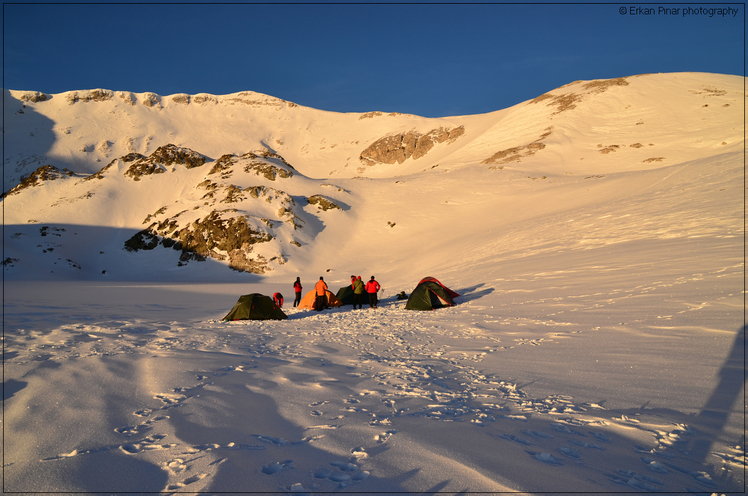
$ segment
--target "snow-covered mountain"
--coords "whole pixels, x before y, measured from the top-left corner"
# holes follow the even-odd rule
[[[360,255],[376,250],[379,272],[401,273],[403,267],[420,273],[496,244],[497,235],[525,222],[547,222],[553,215],[628,198],[689,163],[732,163],[744,153],[742,77],[682,72],[574,82],[511,108],[486,114],[439,118],[376,112],[342,114],[317,110],[251,91],[222,96],[204,94],[164,96],[97,89],[49,95],[31,91],[4,91],[5,276],[11,278],[206,279],[232,277],[224,267],[259,274],[321,273],[341,267],[370,268]]]
[[[744,252],[745,78],[682,72],[573,83],[512,107],[487,114],[436,119],[378,113],[346,114],[318,111],[259,94],[161,96],[97,90],[48,95],[27,91],[5,91],[3,238],[4,489],[14,492],[136,493],[157,492],[329,494],[339,492],[458,494],[473,492],[534,494],[643,492],[727,494],[745,489]],[[319,312],[291,307],[291,283],[299,275],[307,292],[321,275],[333,291],[349,284],[349,275],[375,276],[382,286],[379,307],[354,310],[349,306]],[[221,321],[240,295],[285,293],[285,321]],[[411,312],[395,293],[410,292],[424,276],[433,276],[460,294],[454,307]]]

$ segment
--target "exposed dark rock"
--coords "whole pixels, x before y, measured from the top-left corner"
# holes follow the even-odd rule
[[[165,205],[164,207],[162,207],[152,214],[149,214],[145,219],[142,224],[146,224],[148,223],[157,216],[160,215],[164,214],[166,212],[167,208]]]
[[[432,130],[423,135],[415,131],[384,137],[376,141],[361,153],[360,160],[369,164],[383,163],[387,164],[402,163],[409,158],[418,159],[426,155],[436,144],[446,142],[451,143],[465,133],[464,125],[459,127],[451,129],[440,128]]]
[[[124,243],[124,247],[127,251],[134,252],[141,250],[151,250],[156,248],[159,244],[159,237],[148,229],[139,232],[134,235]]]
[[[480,163],[485,164],[505,164],[511,162],[519,162],[522,158],[531,156],[547,146],[541,142],[552,133],[552,128],[548,127],[545,131],[538,139],[529,144],[510,148],[498,152]]]
[[[83,181],[87,181],[95,179],[104,179],[104,173],[113,166],[119,160],[125,163],[131,162],[145,158],[145,156],[141,154],[133,152],[124,156],[114,160],[97,172],[87,177],[83,178]]]
[[[537,97],[529,102],[533,104],[545,101],[547,106],[556,106],[556,111],[551,115],[555,115],[569,110],[573,110],[583,99],[584,94],[574,93],[553,94],[547,93]],[[626,78],[618,78],[614,79],[590,81],[581,87],[591,94],[601,93],[614,86],[626,86],[629,84]],[[576,81],[563,86],[562,88],[574,85],[581,81]]]
[[[216,104],[219,102],[218,101],[214,96],[206,94],[200,94],[193,97],[192,96],[192,101],[197,104],[204,104],[209,103]]]
[[[178,94],[173,96],[172,97],[172,101],[179,104],[187,105],[189,104],[191,99],[190,95],[186,94]]]
[[[144,93],[142,104],[147,107],[156,107],[161,108],[160,97],[159,95],[152,93]]]
[[[22,179],[21,183],[11,189],[6,193],[0,196],[0,198],[20,193],[24,189],[41,185],[44,181],[50,181],[72,176],[75,174],[66,168],[61,170],[54,166],[50,165],[45,165],[38,168],[27,177]]]
[[[225,188],[226,193],[226,197],[220,203],[235,203],[243,201],[247,198],[242,195],[242,188],[233,184],[229,185]]]
[[[21,101],[34,103],[39,102],[45,101],[49,98],[46,94],[36,91],[32,92],[28,92],[20,96]]]
[[[267,261],[263,257],[253,254],[252,245],[263,242],[267,242],[273,239],[270,234],[254,229],[248,224],[246,216],[223,217],[236,211],[231,209],[223,211],[213,211],[207,216],[179,229],[176,216],[159,223],[154,223],[146,229],[139,232],[125,242],[125,249],[129,251],[150,250],[160,245],[182,251],[180,258],[180,265],[190,260],[203,261],[209,257],[228,262],[230,268],[240,271],[256,273],[263,273],[268,270]]]
[[[204,165],[207,159],[205,156],[187,148],[179,147],[172,144],[168,144],[159,148],[152,154],[146,158],[141,156],[125,171],[124,175],[131,177],[137,181],[144,175],[160,174],[166,172],[166,167],[179,164],[184,165],[187,169]]]
[[[326,211],[332,209],[341,209],[341,207],[331,200],[321,195],[314,195],[308,198],[308,203],[317,206],[320,210]]]
[[[113,97],[113,92],[109,90],[96,89],[94,90],[77,92],[77,91],[69,93],[66,98],[69,104],[74,104],[78,102],[97,102],[111,100]]]
[[[274,181],[278,175],[283,178],[288,178],[292,176],[291,172],[268,163],[264,162],[254,162],[244,167],[244,171],[248,173],[253,172],[258,175],[261,175],[272,181]]]
[[[188,169],[199,167],[205,164],[207,158],[203,155],[188,148],[179,147],[172,144],[168,144],[159,148],[148,158],[167,166],[177,164],[182,164]]]
[[[222,179],[226,179],[230,177],[233,171],[232,168],[237,160],[236,156],[232,154],[225,154],[216,161],[211,169],[207,174],[210,175],[220,172]]]

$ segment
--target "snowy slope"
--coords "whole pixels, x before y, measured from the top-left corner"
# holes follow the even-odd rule
[[[744,189],[744,78],[711,74],[677,73],[573,83],[507,109],[482,115],[429,119],[409,115],[339,114],[306,108],[260,94],[169,96],[115,92],[101,102],[81,100],[107,92],[76,91],[32,103],[33,92],[5,91],[5,191],[43,164],[72,171],[4,196],[5,488],[12,491],[188,492],[497,492],[742,492],[745,483],[743,279]],[[183,261],[172,247],[128,252],[123,244],[151,224],[173,219],[183,230],[220,209],[274,238],[250,247],[267,262],[264,274],[233,271],[221,257]],[[352,312],[349,306],[320,313],[291,309],[291,282],[299,275],[307,292],[321,275],[335,292],[352,274],[375,275],[384,288],[379,308]],[[400,163],[366,163],[358,158],[381,138],[462,127],[464,132]],[[241,293],[284,293],[289,320],[273,322],[220,322]],[[461,294],[455,307],[431,312],[408,312],[394,294],[410,291],[423,276],[434,276]],[[203,166],[145,160],[168,143],[207,157]],[[133,177],[124,174],[136,163],[158,165],[164,172]],[[318,194],[341,207],[324,210],[310,199]]]
[[[239,202],[239,214],[267,219],[280,227],[263,230],[275,238],[248,256],[289,262],[266,264],[276,274],[328,270],[327,256],[314,259],[309,252],[338,252],[340,260],[352,264],[344,255],[364,252],[373,243],[384,259],[380,272],[423,244],[439,244],[446,260],[467,240],[467,247],[495,242],[494,234],[479,240],[476,231],[496,232],[508,225],[629,195],[631,181],[649,182],[646,174],[718,154],[742,153],[741,78],[699,74],[664,74],[570,84],[512,108],[484,115],[429,119],[406,115],[342,114],[318,111],[255,93],[163,97],[99,90],[52,95],[44,101],[30,102],[31,92],[6,92],[6,145],[5,174],[7,190],[40,165],[48,164],[77,173],[9,196],[4,200],[5,224],[21,235],[6,241],[7,256],[18,261],[5,277],[23,277],[36,267],[49,268],[40,260],[30,258],[30,242],[37,246],[42,225],[96,226],[96,241],[86,241],[90,253],[66,252],[65,243],[55,242],[56,259],[70,260],[81,268],[74,278],[99,278],[103,270],[116,278],[138,274],[148,256],[125,256],[117,246],[148,225],[144,218],[159,220],[189,207],[197,219],[220,207],[234,207],[231,201],[199,202],[206,192],[200,184],[213,176],[209,171],[223,155],[266,150],[281,158],[295,174],[288,179],[269,180],[255,173],[216,182],[224,186],[265,186],[299,200],[289,207],[304,223],[290,232],[276,204],[270,212],[256,201]],[[415,131],[423,135],[434,129],[461,128],[466,131],[456,139],[434,145],[424,156],[399,163],[366,164],[358,157],[378,138]],[[123,175],[127,165],[118,159],[132,153],[149,155],[169,143],[205,155],[207,164],[193,169],[171,167],[171,172],[134,181]],[[324,211],[305,203],[313,195],[322,195],[343,208]],[[116,160],[119,168],[96,181],[81,180]],[[198,277],[190,268],[178,277],[215,278],[215,270]],[[591,193],[580,197],[576,190],[592,184]],[[436,228],[440,225],[450,225],[449,233]],[[154,213],[169,206],[160,218]]]

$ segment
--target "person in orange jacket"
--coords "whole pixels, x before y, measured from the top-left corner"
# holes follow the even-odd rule
[[[368,293],[369,299],[370,308],[377,308],[378,301],[377,298],[377,293],[381,287],[379,283],[376,281],[374,276],[371,276],[370,280],[366,284],[365,288],[367,293]]]
[[[326,291],[329,289],[321,275],[319,281],[315,284],[316,298],[316,310],[319,311],[323,310],[327,306],[327,302]]]

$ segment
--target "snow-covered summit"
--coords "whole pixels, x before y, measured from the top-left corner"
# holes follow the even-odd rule
[[[179,248],[167,264],[182,268],[189,261],[208,259],[255,273],[294,271],[328,262],[315,253],[335,250],[341,260],[352,259],[368,245],[362,236],[375,236],[387,258],[397,260],[395,247],[414,249],[426,241],[440,247],[445,261],[479,230],[498,228],[598,201],[573,194],[563,202],[548,200],[584,181],[627,177],[625,173],[656,173],[684,163],[743,152],[743,78],[713,74],[681,73],[574,82],[507,109],[485,114],[439,118],[377,112],[340,114],[312,109],[259,93],[243,92],[223,96],[181,94],[166,96],[99,89],[47,95],[31,91],[5,91],[5,221],[19,237],[6,241],[8,277],[30,272],[18,269],[30,256],[19,240],[34,224],[80,226],[103,231],[86,244],[92,255],[69,254],[59,260],[68,260],[88,276],[134,274],[132,265],[150,268],[140,250],[122,254],[125,243],[137,235],[130,247],[157,245]],[[212,239],[231,224],[238,230],[222,236],[246,241],[229,243]],[[320,209],[317,197],[338,208]],[[611,199],[628,191],[612,187]],[[543,197],[544,207],[528,200]],[[439,229],[447,221],[448,233]],[[66,252],[61,243],[55,253]]]

